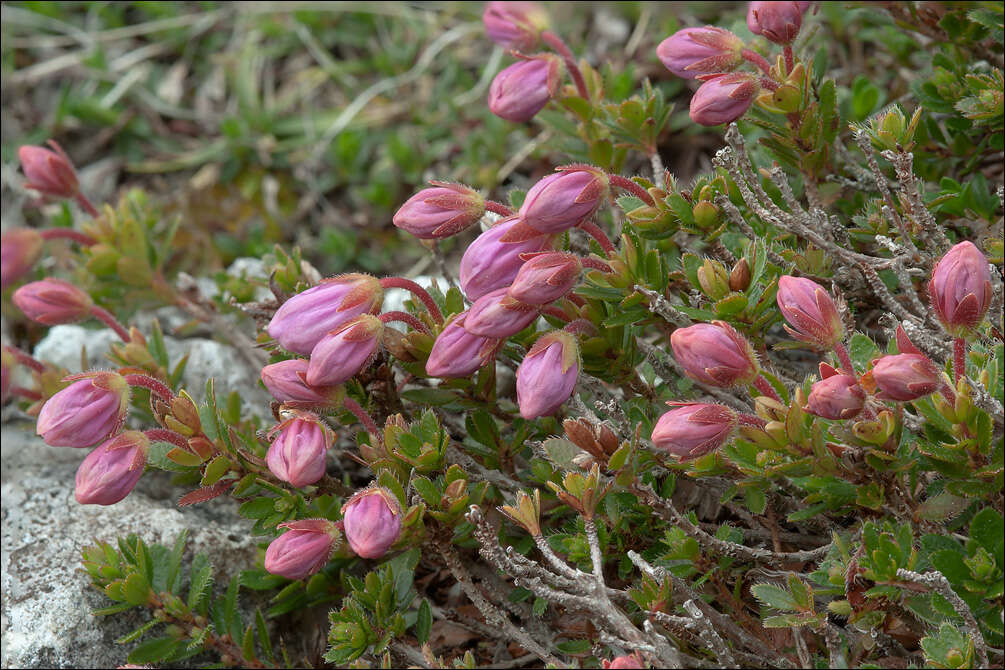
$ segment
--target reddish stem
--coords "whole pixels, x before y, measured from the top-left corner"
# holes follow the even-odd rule
[[[419,299],[424,304],[436,323],[441,326],[444,320],[442,314],[435,302],[427,291],[413,281],[400,277],[386,277],[380,280],[381,288],[401,288],[409,291]]]
[[[608,264],[591,257],[580,257],[579,260],[582,266],[586,268],[595,269],[607,273],[613,272],[613,269]]]
[[[52,228],[39,231],[42,238],[46,240],[59,239],[68,239],[85,246],[89,246],[94,244],[98,241],[86,234],[72,229],[64,228]]]
[[[488,200],[484,202],[486,210],[505,216],[510,216],[514,214],[514,211],[509,207],[496,201]]]
[[[42,399],[42,394],[37,391],[19,386],[10,386],[9,391],[10,395],[17,395],[29,400],[37,401]]]
[[[35,359],[31,356],[18,348],[4,344],[3,349],[7,351],[16,358],[18,362],[36,372],[42,373],[45,369],[44,364]]]
[[[184,436],[172,430],[164,429],[148,429],[143,432],[150,440],[164,442],[174,445],[186,451],[191,451],[187,441]]]
[[[86,196],[78,192],[74,200],[90,215],[94,218],[98,218],[100,214]]]
[[[382,434],[373,418],[354,400],[348,396],[343,399],[343,406],[354,415],[366,429],[376,439],[382,442],[383,440]]]
[[[847,348],[842,342],[837,342],[834,347],[834,351],[840,361],[842,368],[842,372],[849,375],[854,376],[855,372],[854,367]]]
[[[967,343],[965,339],[961,337],[954,338],[954,363],[953,367],[954,373],[954,381],[957,385],[962,376],[964,376],[966,371],[966,365]]]
[[[581,97],[587,100],[591,100],[585,80],[581,71],[572,52],[560,37],[556,34],[550,31],[544,31],[541,36],[542,40],[544,41],[561,55]]]
[[[611,184],[620,189],[628,192],[644,201],[648,206],[655,206],[655,201],[651,194],[645,189],[635,182],[620,175],[614,174],[608,174],[608,178]]]
[[[756,389],[766,396],[781,403],[781,398],[771,385],[762,375],[758,375],[758,377],[754,380],[753,384]]]
[[[770,75],[770,65],[768,61],[759,54],[749,49],[744,49],[741,53],[741,55],[744,59],[758,67],[765,75]]]
[[[760,82],[761,86],[771,91],[775,91],[779,88],[779,84],[773,80],[767,77],[761,77]]]
[[[786,75],[792,72],[794,68],[794,53],[791,45],[785,45],[783,48],[783,55],[785,63],[786,71]]]
[[[617,253],[616,248],[612,242],[606,234],[601,228],[591,221],[585,221],[579,224],[579,228],[595,239],[609,256]]]
[[[569,322],[569,317],[565,311],[553,305],[548,305],[541,308],[541,312],[566,322]]]
[[[91,315],[104,323],[115,331],[122,341],[128,343],[131,339],[129,332],[109,311],[95,305],[91,309]]]
[[[124,378],[129,385],[147,388],[163,400],[169,402],[173,400],[175,396],[171,389],[158,380],[150,376],[136,373],[125,374]]]
[[[750,426],[758,428],[764,428],[766,421],[754,415],[742,413],[738,413],[738,424],[746,426]]]
[[[414,316],[403,311],[392,310],[381,314],[379,318],[385,324],[391,321],[398,321],[406,324],[412,327],[413,329],[418,330],[427,334],[431,334],[427,326]]]

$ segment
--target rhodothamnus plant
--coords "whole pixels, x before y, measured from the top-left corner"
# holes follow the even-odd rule
[[[187,601],[174,577],[184,544],[153,550],[134,537],[84,550],[86,570],[115,602],[150,607],[162,636],[137,648],[130,661],[169,663],[212,649],[226,666],[298,664],[275,653],[264,616],[244,629],[234,604],[240,587],[273,592],[271,617],[314,606],[330,609],[326,661],[335,665],[629,667],[988,667],[1002,664],[1003,544],[1002,113],[1002,44],[1002,10],[996,3],[893,3],[859,8],[859,21],[895,32],[900,59],[908,41],[935,78],[915,81],[883,110],[877,86],[829,66],[824,41],[840,11],[806,2],[750,2],[744,20],[725,11],[720,25],[682,26],[639,60],[662,63],[666,72],[624,90],[610,64],[575,56],[543,4],[489,1],[483,15],[485,35],[513,57],[486,88],[490,112],[514,124],[540,123],[553,138],[552,165],[496,200],[467,185],[437,179],[399,205],[392,225],[423,242],[444,271],[433,283],[354,272],[321,279],[295,250],[266,258],[271,297],[231,301],[258,326],[233,342],[248,350],[273,401],[269,426],[242,409],[240,397],[220,405],[212,378],[200,402],[179,384],[179,363],[168,359],[157,323],[148,334],[118,322],[115,284],[131,287],[152,304],[174,304],[211,326],[220,322],[214,306],[182,289],[164,260],[171,243],[136,221],[140,195],[96,210],[81,192],[69,157],[55,144],[20,151],[28,188],[82,205],[78,231],[17,230],[5,232],[3,284],[24,316],[47,326],[97,317],[119,334],[107,369],[71,374],[9,345],[3,350],[4,396],[37,417],[37,432],[48,445],[91,448],[77,475],[76,498],[82,504],[114,504],[128,495],[147,467],[175,471],[182,507],[232,495],[263,550],[217,605],[211,595],[205,557],[194,562]],[[664,168],[667,149],[723,123],[709,167],[685,184]],[[53,277],[23,283],[54,236],[79,244],[75,282]],[[432,649],[433,619],[470,627],[497,651]],[[447,577],[474,606],[467,615],[445,604],[428,584]],[[356,466],[347,471],[327,456],[339,437]],[[441,252],[448,239],[460,247],[456,274]],[[9,374],[21,365],[36,386],[13,386]],[[411,294],[400,309],[385,309],[391,289]],[[689,119],[673,115],[671,103],[689,101]],[[666,100],[683,79],[694,91]]]

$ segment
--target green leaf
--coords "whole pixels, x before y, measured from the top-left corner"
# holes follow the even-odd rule
[[[243,657],[246,661],[255,660],[257,657],[255,651],[255,628],[254,624],[249,624],[244,633],[241,648]]]
[[[124,581],[122,587],[122,595],[126,601],[134,605],[140,605],[148,602],[151,594],[150,584],[142,574],[137,572],[129,575]]]
[[[431,607],[427,599],[424,598],[421,602],[418,610],[418,614],[415,626],[415,632],[417,640],[420,644],[424,644],[428,641],[431,629],[432,621],[432,616]]]
[[[259,645],[263,651],[267,660],[271,661],[274,657],[272,647],[265,620],[260,609],[256,607],[255,618],[255,626]]]
[[[132,664],[141,665],[161,663],[172,657],[181,641],[170,637],[160,637],[145,642],[136,647],[127,657],[127,661]]]
[[[212,581],[212,568],[208,556],[203,553],[199,553],[193,559],[191,569],[191,575],[189,592],[187,600],[187,604],[190,609],[201,611],[207,597]]]
[[[877,346],[870,338],[863,334],[859,333],[855,333],[851,339],[849,350],[850,350],[850,356],[857,369],[867,369],[871,360],[879,356],[880,352]]]
[[[174,543],[170,556],[168,573],[165,585],[166,590],[172,593],[176,593],[175,587],[180,569],[188,534],[188,529],[183,529],[179,534]]]
[[[141,637],[148,631],[160,623],[162,623],[156,619],[152,619],[131,632],[115,640],[116,644],[123,644],[135,641]]]
[[[242,630],[243,624],[237,606],[237,599],[240,583],[239,577],[234,575],[229,584],[224,599],[224,608],[223,613],[226,629],[218,632],[223,633],[229,632],[234,641],[242,639]]]
[[[798,604],[791,594],[786,590],[771,584],[763,583],[752,586],[751,591],[756,598],[763,604],[778,610],[789,611],[795,611],[799,610]]]

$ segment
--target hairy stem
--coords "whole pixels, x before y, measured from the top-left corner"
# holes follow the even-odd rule
[[[854,366],[847,348],[842,342],[837,342],[834,347],[834,351],[840,361],[842,368],[841,372],[854,376],[855,374]]]
[[[136,373],[131,373],[124,375],[125,380],[130,386],[134,386],[146,388],[163,400],[169,403],[176,397],[169,387],[160,381],[150,376]]]
[[[149,429],[142,432],[151,440],[156,441],[165,442],[187,451],[191,451],[187,441],[184,436],[172,430],[164,429]]]
[[[791,73],[794,68],[794,53],[791,45],[785,45],[783,48],[783,55],[785,63],[786,70],[786,74]]]
[[[438,325],[442,325],[444,321],[442,314],[435,302],[427,291],[413,281],[400,277],[387,277],[380,280],[381,288],[401,288],[409,291],[419,299],[425,306],[434,320]]]
[[[603,230],[596,224],[591,221],[586,221],[579,224],[579,228],[595,239],[609,256],[618,252],[613,243]]]
[[[87,234],[68,228],[51,228],[39,231],[41,236],[44,240],[61,239],[68,239],[85,246],[89,246],[95,244],[96,240]]]
[[[560,37],[556,34],[550,31],[544,31],[541,36],[542,40],[554,49],[562,57],[580,96],[586,100],[590,99],[589,91],[582,73],[572,52]]]
[[[744,49],[741,53],[742,58],[755,65],[766,75],[770,74],[770,65],[767,60],[757,53],[749,49]]]
[[[954,383],[958,383],[961,378],[966,375],[966,366],[967,344],[966,339],[957,336],[954,340],[954,361],[953,365],[954,375]]]
[[[753,382],[754,387],[763,394],[781,403],[781,398],[771,385],[762,375],[759,375]]]
[[[515,213],[511,208],[504,204],[496,201],[486,200],[485,205],[486,210],[504,216],[511,216]]]
[[[43,372],[45,368],[44,364],[37,360],[27,353],[16,347],[5,345],[2,348],[9,353],[21,364],[39,373]]]
[[[382,441],[383,437],[382,433],[373,418],[354,400],[348,396],[343,399],[343,406],[355,416],[366,429],[370,433],[375,436],[376,440]]]
[[[385,324],[392,321],[396,321],[404,323],[410,326],[414,329],[422,332],[426,334],[431,334],[429,328],[416,317],[404,311],[392,310],[381,314],[379,318]]]
[[[128,329],[122,324],[108,311],[95,305],[91,309],[91,315],[101,321],[114,330],[123,342],[128,343],[131,339]]]
[[[74,198],[78,205],[94,218],[98,218],[100,214],[98,210],[94,206],[86,196],[78,192]]]
[[[612,185],[624,191],[628,192],[642,200],[649,206],[655,206],[655,200],[649,192],[641,186],[633,181],[622,176],[614,174],[608,174],[608,179]]]

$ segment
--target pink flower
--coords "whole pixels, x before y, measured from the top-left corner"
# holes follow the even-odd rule
[[[26,284],[15,291],[13,301],[29,319],[50,326],[77,322],[90,316],[93,303],[89,295],[78,287],[68,282],[53,278],[47,278],[42,280]]]
[[[88,447],[105,439],[119,430],[125,420],[130,399],[129,385],[121,375],[111,372],[96,372],[70,376],[65,380],[74,380],[72,384],[56,393],[45,402],[38,416],[36,431],[49,446]]]
[[[334,433],[324,425],[318,417],[310,414],[302,414],[271,429],[279,433],[272,443],[268,451],[266,461],[270,471],[278,478],[300,488],[316,483],[324,476],[326,467],[326,455],[334,440]]]
[[[5,288],[22,278],[31,271],[41,254],[44,241],[40,233],[30,228],[16,228],[3,233],[0,237],[0,288]]]
[[[140,431],[125,431],[108,440],[93,450],[81,463],[76,474],[75,483],[75,496],[77,501],[82,504],[112,505],[124,499],[133,489],[143,473],[149,449],[149,439]]]
[[[467,228],[480,220],[485,210],[484,200],[479,193],[465,186],[440,182],[432,182],[435,187],[421,190],[406,201],[393,217],[393,224],[421,239],[441,239],[455,234]]]
[[[731,409],[722,405],[693,403],[667,403],[676,408],[662,414],[653,431],[651,438],[656,447],[668,452],[682,461],[692,460],[708,454],[726,442],[732,434],[738,423],[737,414]]]
[[[559,233],[575,226],[591,217],[606,200],[609,190],[609,179],[603,171],[593,167],[576,165],[562,168],[556,173],[539,180],[528,192],[520,210],[520,216],[525,224],[543,233]]]
[[[734,121],[744,115],[761,89],[756,77],[748,73],[740,72],[709,78],[702,84],[691,99],[690,108],[690,116],[693,121],[704,126],[713,126]]]
[[[331,395],[334,390],[326,387],[317,387],[307,384],[306,375],[309,363],[304,359],[297,358],[278,362],[264,367],[261,372],[261,379],[266,387],[276,400],[285,404],[302,407],[325,406],[332,403]]]
[[[615,657],[612,661],[605,659],[602,662],[602,668],[605,670],[636,670],[646,668],[637,652],[633,652],[632,654]]]
[[[466,296],[473,301],[494,290],[508,286],[513,282],[524,262],[520,254],[537,252],[551,247],[552,235],[541,234],[518,242],[502,242],[501,238],[523,222],[515,216],[501,221],[474,240],[463,254],[460,265],[460,285]]]
[[[378,312],[383,300],[383,291],[378,280],[372,276],[354,273],[342,275],[322,281],[319,285],[308,289],[290,298],[277,310],[268,327],[269,335],[288,351],[308,356],[317,343],[331,331],[361,315]]]
[[[507,288],[501,288],[487,294],[475,301],[468,313],[463,328],[475,336],[499,339],[508,337],[524,329],[537,319],[539,311],[536,306],[523,303],[509,296]]]
[[[526,355],[517,370],[517,398],[521,416],[527,420],[555,414],[571,396],[575,389],[580,367],[578,345],[574,336],[564,331],[554,331],[539,338]]]
[[[880,392],[876,394],[877,398],[902,402],[915,400],[937,391],[942,383],[942,377],[936,365],[925,356],[917,353],[904,353],[884,356],[874,363],[872,370],[868,374]]]
[[[748,4],[747,25],[751,32],[763,36],[772,42],[782,45],[790,44],[798,34],[801,26],[802,16],[809,3],[790,1],[755,1]]]
[[[504,69],[497,74],[490,85],[488,104],[491,111],[501,118],[515,122],[527,122],[546,106],[557,90],[561,71],[561,60],[556,56],[544,54],[526,60],[522,60]]]
[[[289,530],[271,542],[266,552],[264,564],[265,571],[293,580],[304,579],[320,571],[332,555],[338,536],[336,523],[322,519],[308,519],[279,524],[276,528],[285,528]]]
[[[55,198],[73,198],[79,193],[79,183],[72,162],[59,145],[53,140],[48,140],[52,150],[37,146],[21,146],[17,152],[27,179],[26,187]]]
[[[813,345],[820,350],[829,350],[844,338],[844,327],[833,299],[821,286],[808,279],[784,275],[779,280],[776,302],[788,324],[784,326],[787,332],[796,339]]]
[[[675,357],[688,376],[700,382],[716,386],[727,387],[750,383],[759,375],[759,367],[753,350],[747,341],[730,325],[720,320],[709,324],[699,324],[676,330],[671,334],[671,346]]]
[[[477,336],[469,333],[463,326],[469,312],[465,311],[453,317],[438,336],[429,355],[425,368],[428,375],[443,378],[453,378],[469,376],[492,360],[502,341],[496,339]]]
[[[523,303],[535,305],[545,305],[561,298],[573,289],[579,283],[582,267],[578,258],[573,254],[562,252],[552,252],[533,257],[523,265],[508,290],[509,296]]]
[[[356,318],[325,335],[315,346],[312,351],[306,375],[306,382],[313,386],[332,386],[343,383],[361,371],[374,358],[384,326],[380,319],[371,315],[366,314]]]
[[[701,74],[730,72],[742,63],[741,53],[744,46],[743,41],[730,31],[713,26],[683,28],[662,41],[657,48],[657,55],[666,68],[676,75],[688,79],[693,79]]]
[[[376,559],[382,557],[399,537],[401,529],[401,508],[393,494],[382,488],[372,487],[356,493],[342,508],[344,531],[348,542],[353,551],[362,558]]]
[[[858,415],[864,407],[865,394],[858,381],[854,376],[843,374],[833,374],[813,384],[805,408],[807,412],[826,419],[835,420],[851,419]]]
[[[952,247],[934,267],[929,286],[932,308],[949,333],[960,336],[974,329],[983,320],[990,306],[992,294],[988,259],[972,242],[964,241]]]
[[[492,1],[486,4],[483,16],[483,22],[487,33],[492,41],[508,50],[525,51],[532,49],[537,43],[541,33],[548,25],[548,15],[537,3],[514,1],[508,2]]]

